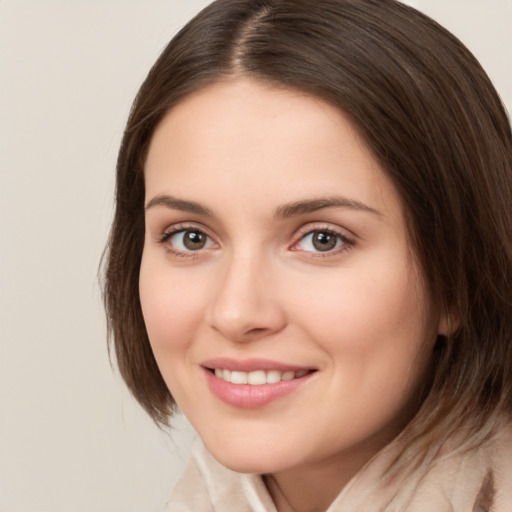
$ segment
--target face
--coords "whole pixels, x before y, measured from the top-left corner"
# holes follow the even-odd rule
[[[349,456],[367,458],[395,437],[411,416],[411,405],[430,358],[436,330],[427,324],[429,302],[407,238],[404,216],[398,195],[347,119],[338,110],[317,99],[295,92],[275,89],[244,79],[214,84],[189,97],[170,111],[155,131],[145,167],[146,197],[146,236],[140,274],[140,295],[145,322],[154,354],[165,381],[175,399],[214,456],[225,465],[240,472],[272,473],[325,461],[342,463]]]

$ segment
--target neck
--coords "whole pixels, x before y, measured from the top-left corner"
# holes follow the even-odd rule
[[[278,512],[325,512],[347,484],[377,453],[391,442],[404,428],[408,424],[418,407],[417,394],[410,398],[409,404],[382,429],[359,443],[328,457],[319,459],[301,466],[297,466],[270,474],[264,475],[265,484]]]
[[[351,478],[352,473],[340,474],[338,467],[327,467],[319,463],[317,467],[302,468],[302,471],[298,469],[267,475],[263,478],[278,512],[325,512],[336,497]]]
[[[330,458],[311,463],[306,466],[296,467],[271,474],[265,475],[264,480],[278,512],[325,512],[342,490],[349,482],[375,454],[379,450],[373,444],[369,443],[363,447],[359,446],[356,450],[349,450]]]
[[[310,462],[306,465],[297,466],[270,474],[264,475],[265,484],[278,512],[325,512],[347,484],[378,452],[392,441],[403,427],[403,423],[399,428],[395,425],[358,444],[329,457]]]

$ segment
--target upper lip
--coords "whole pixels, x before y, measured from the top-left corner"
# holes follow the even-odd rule
[[[272,370],[291,371],[312,370],[313,368],[307,366],[290,364],[266,359],[252,358],[243,360],[221,357],[219,358],[209,359],[202,362],[201,366],[210,369],[224,369],[232,371],[237,371],[250,372],[260,370],[268,371]]]

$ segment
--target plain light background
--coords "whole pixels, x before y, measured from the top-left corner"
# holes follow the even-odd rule
[[[182,419],[171,437],[158,430],[128,395],[118,375],[111,370],[106,350],[103,313],[96,274],[112,211],[113,179],[116,154],[132,99],[152,63],[176,30],[205,4],[206,0],[0,0],[0,512],[160,512],[185,463],[193,432]],[[482,62],[510,110],[512,106],[512,0],[408,0],[410,4],[432,16],[460,37]]]

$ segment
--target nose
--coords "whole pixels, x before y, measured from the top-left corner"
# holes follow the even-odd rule
[[[224,337],[235,342],[243,342],[259,339],[277,333],[285,327],[287,321],[284,306],[275,293],[275,286],[276,282],[273,276],[272,265],[259,257],[256,253],[237,256],[233,256],[219,275],[214,297],[209,306],[207,313],[207,320],[211,328],[219,333]]]

